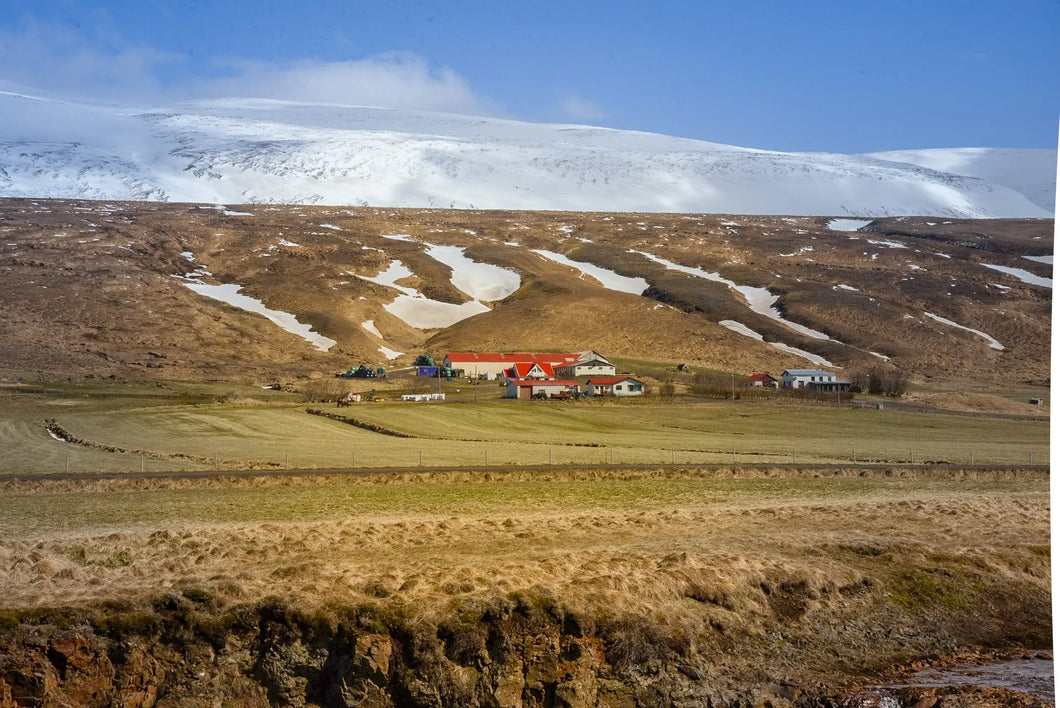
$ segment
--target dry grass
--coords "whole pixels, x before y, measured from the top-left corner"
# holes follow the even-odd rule
[[[529,591],[553,594],[572,605],[731,622],[741,613],[764,613],[761,583],[806,582],[818,603],[867,579],[880,585],[899,569],[920,567],[944,558],[1047,589],[1048,585],[1048,489],[1045,475],[974,474],[892,477],[877,475],[719,477],[692,472],[679,475],[626,474],[595,480],[592,474],[524,475],[490,481],[481,475],[393,476],[372,480],[333,479],[7,484],[0,498],[0,587],[7,607],[84,603],[105,599],[143,597],[186,588],[208,588],[225,601],[255,600],[273,593],[315,605],[385,596],[441,608],[451,599]]]

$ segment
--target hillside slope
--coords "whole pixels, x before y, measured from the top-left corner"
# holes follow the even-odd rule
[[[261,205],[224,207],[184,204],[0,200],[0,371],[9,376],[53,375],[182,378],[236,378],[264,383],[283,377],[342,370],[361,361],[389,367],[408,363],[423,350],[439,357],[449,350],[598,350],[612,356],[671,362],[745,373],[822,366],[848,371],[893,366],[917,379],[958,378],[995,382],[1045,382],[1049,373],[1052,222],[1043,220],[945,220],[902,218],[855,222],[814,217],[371,209]]]
[[[219,100],[162,107],[129,107],[80,104],[0,91],[0,197],[87,199],[549,210],[742,213],[751,214],[935,215],[955,218],[1050,217],[1051,212],[1008,186],[915,165],[865,156],[818,153],[781,153],[638,132],[398,110],[257,100]]]

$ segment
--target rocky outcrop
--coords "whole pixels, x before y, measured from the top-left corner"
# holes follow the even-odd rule
[[[681,634],[637,617],[581,617],[542,599],[513,596],[454,607],[439,621],[425,619],[413,608],[396,605],[370,605],[305,612],[274,598],[252,606],[217,609],[208,596],[168,596],[158,600],[150,610],[120,604],[80,611],[34,611],[0,618],[0,708],[47,708],[63,706],[120,706],[124,708],[190,708],[194,706],[270,706],[536,708],[642,708],[652,706],[728,706],[746,708],[794,708],[883,705],[934,708],[973,704],[937,689],[887,696],[869,691],[841,698],[845,686],[814,683],[802,686],[761,673],[741,674],[725,667],[732,657],[707,656]],[[1020,693],[979,692],[997,706],[1039,706]]]
[[[36,613],[0,630],[0,708],[67,706],[121,706],[125,708],[161,708],[212,705],[253,706],[390,706],[514,708],[631,708],[667,705],[794,705],[800,696],[771,686],[739,692],[714,684],[703,664],[671,637],[636,631],[634,620],[588,623],[553,608],[518,599],[462,610],[437,625],[399,610],[362,607],[309,615],[276,600],[220,612],[171,595],[151,611],[107,608],[81,613]]]

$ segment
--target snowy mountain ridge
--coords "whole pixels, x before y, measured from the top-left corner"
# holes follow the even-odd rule
[[[99,106],[0,90],[0,196],[14,197],[238,203],[271,203],[450,208],[815,215],[927,215],[965,218],[1052,216],[1052,202],[1042,198],[1048,184],[1055,184],[1056,150],[979,150],[976,170],[961,169],[960,150],[856,155],[774,152],[649,133],[577,125],[545,124],[427,112],[252,99],[202,101],[163,107]]]

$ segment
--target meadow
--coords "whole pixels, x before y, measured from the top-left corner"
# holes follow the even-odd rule
[[[1,474],[251,469],[407,468],[554,465],[853,464],[943,463],[967,465],[1045,464],[1049,445],[1047,418],[926,412],[780,400],[713,400],[649,398],[625,401],[520,402],[500,399],[502,390],[494,386],[469,387],[449,382],[446,403],[406,403],[393,400],[338,409],[333,403],[305,403],[298,394],[207,384],[5,387],[0,415]],[[47,424],[80,442],[64,442],[48,431]],[[349,421],[313,415],[318,410]]]

